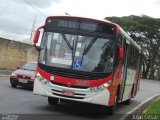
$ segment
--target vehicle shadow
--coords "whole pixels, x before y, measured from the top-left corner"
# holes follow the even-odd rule
[[[33,88],[31,87],[18,86],[15,88],[14,88],[10,86],[10,88],[20,90],[29,91],[33,92]]]
[[[75,118],[79,117],[85,119],[96,119],[94,120],[101,119],[111,118],[113,120],[119,120],[117,119],[123,116],[122,114],[120,115],[121,114],[116,114],[112,116],[113,115],[107,115],[106,112],[106,107],[98,105],[91,104],[78,102],[63,100],[62,99],[58,105],[49,105],[49,104],[46,106],[39,106],[38,109],[42,109],[49,112],[49,113],[51,112],[55,113],[62,114],[63,117],[68,117],[72,115],[72,117],[74,116]],[[121,109],[122,105],[120,104],[119,104],[116,109],[115,112],[119,109]]]
[[[49,104],[45,106],[39,106],[38,109],[40,109],[47,112],[47,113],[52,114],[53,114],[55,118],[58,114],[58,119],[65,118],[69,120],[71,119],[75,119],[77,120],[81,119],[85,120],[83,119],[102,120],[118,120],[120,119],[136,106],[141,103],[135,100],[131,100],[131,104],[128,106],[129,105],[124,105],[124,103],[119,103],[117,107],[116,106],[115,114],[113,115],[107,115],[106,112],[106,108],[103,106],[91,104],[77,102],[71,101],[61,100],[61,102],[57,105],[49,105]]]

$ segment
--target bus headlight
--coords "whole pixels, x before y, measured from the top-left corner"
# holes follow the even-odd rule
[[[90,90],[90,91],[94,92],[98,92],[104,90],[111,84],[111,80],[110,80],[105,83],[99,86],[95,87],[91,87]]]
[[[51,87],[52,86],[51,82],[42,77],[38,71],[36,74],[36,77],[42,84],[47,85]]]
[[[36,75],[36,79],[40,81],[41,82],[42,82],[44,78],[43,78],[39,72],[37,72]]]

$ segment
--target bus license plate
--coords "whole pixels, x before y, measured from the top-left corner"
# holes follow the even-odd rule
[[[74,96],[74,92],[73,91],[69,91],[63,90],[62,93],[63,95],[70,96]]]
[[[27,83],[27,80],[23,79],[19,79],[19,82],[23,83]]]

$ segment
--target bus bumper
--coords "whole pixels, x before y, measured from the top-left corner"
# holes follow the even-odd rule
[[[102,90],[103,91],[94,92],[89,89],[91,88],[82,89],[84,88],[74,88],[62,86],[50,83],[48,84],[46,84],[42,82],[37,79],[36,78],[34,82],[34,86],[33,93],[36,95],[40,95],[48,97],[53,97],[57,98],[70,100],[75,101],[84,102],[94,104],[108,106],[109,99],[110,93],[109,93],[108,89]],[[64,91],[68,91],[72,93],[74,94],[68,95],[64,94],[63,90]]]

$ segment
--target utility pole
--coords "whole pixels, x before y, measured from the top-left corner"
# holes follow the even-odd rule
[[[37,15],[35,13],[34,20],[32,26],[30,37],[30,40],[32,40],[35,30],[36,21]]]

